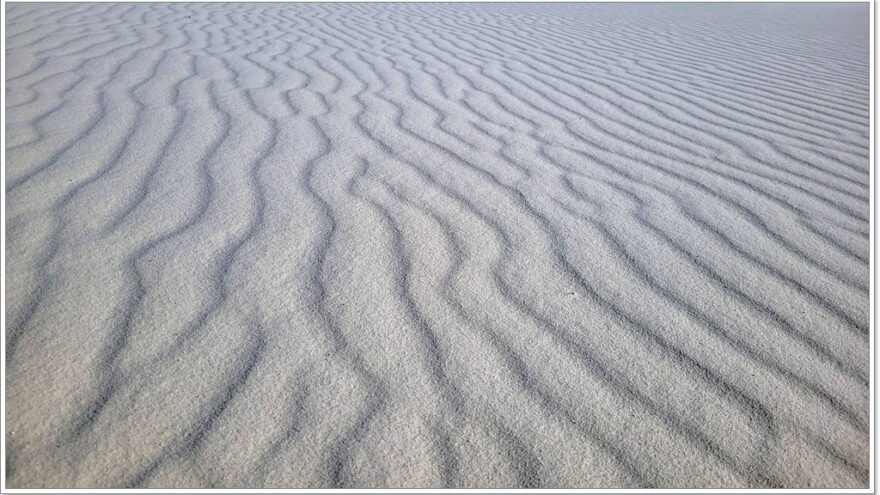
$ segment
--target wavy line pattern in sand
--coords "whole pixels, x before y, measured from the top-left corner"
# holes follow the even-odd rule
[[[6,258],[7,483],[19,487],[859,487],[868,484],[869,297],[868,26],[866,5],[319,4],[7,4]]]

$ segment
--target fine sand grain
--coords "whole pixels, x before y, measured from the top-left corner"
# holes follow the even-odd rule
[[[17,487],[866,487],[869,479],[869,79],[868,4],[21,4],[6,9],[6,482]]]

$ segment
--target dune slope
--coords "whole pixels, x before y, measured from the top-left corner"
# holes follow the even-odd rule
[[[869,78],[867,4],[10,4],[6,12],[6,482],[17,487],[866,487],[869,479]]]

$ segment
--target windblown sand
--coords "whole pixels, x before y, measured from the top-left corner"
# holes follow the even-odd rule
[[[869,60],[867,4],[458,4],[6,4],[6,474],[10,487],[866,487],[869,475]]]

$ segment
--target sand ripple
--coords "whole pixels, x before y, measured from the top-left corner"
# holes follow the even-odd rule
[[[866,487],[869,479],[869,195],[868,8],[866,4],[516,4],[75,4],[9,4],[7,8],[6,250],[7,484],[23,487]]]

